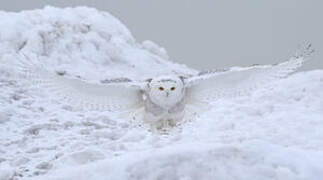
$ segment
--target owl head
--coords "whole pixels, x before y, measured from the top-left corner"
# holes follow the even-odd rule
[[[148,85],[149,87],[148,93],[151,100],[153,102],[165,108],[170,107],[175,104],[182,100],[183,97],[185,92],[184,83],[182,79],[176,76],[163,76],[151,79]]]

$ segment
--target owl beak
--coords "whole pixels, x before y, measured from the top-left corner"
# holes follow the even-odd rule
[[[169,92],[166,92],[166,97],[170,96],[169,95]]]

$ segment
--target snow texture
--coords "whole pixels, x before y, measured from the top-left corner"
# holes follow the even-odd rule
[[[0,12],[0,31],[0,180],[41,179],[63,180],[144,179],[176,179],[187,180],[191,179],[246,180],[254,179],[303,180],[318,180],[323,178],[323,70],[317,70],[297,73],[287,78],[274,82],[265,88],[256,89],[252,94],[232,99],[221,99],[212,103],[209,108],[194,119],[170,130],[166,133],[152,133],[146,125],[121,113],[76,111],[68,105],[58,101],[43,89],[25,86],[24,82],[17,82],[14,77],[15,69],[14,62],[20,53],[39,55],[39,61],[33,63],[42,63],[48,70],[62,72],[74,76],[78,76],[89,81],[103,81],[109,78],[124,77],[134,79],[143,79],[162,74],[190,74],[196,71],[170,61],[165,49],[150,41],[138,43],[123,24],[108,13],[85,7],[63,9],[48,7],[44,9],[16,13]]]

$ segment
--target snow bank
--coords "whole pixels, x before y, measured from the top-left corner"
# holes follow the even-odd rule
[[[19,13],[14,13],[0,12],[0,26],[6,28],[1,28],[0,33],[0,58],[4,61],[11,61],[16,57],[17,53],[33,54],[37,55],[42,63],[48,66],[49,70],[63,71],[92,80],[102,80],[109,77],[127,77],[144,79],[154,75],[169,73],[183,73],[192,71],[182,65],[176,65],[168,61],[168,56],[165,49],[150,41],[146,41],[142,44],[136,42],[130,32],[122,23],[107,12],[101,12],[94,9],[84,7],[63,9],[47,7],[42,10],[26,11]]]
[[[17,13],[0,12],[0,25],[7,28],[0,29],[0,62],[7,65],[0,68],[0,180],[15,179],[97,180],[106,179],[120,180],[125,179],[217,179],[221,180],[240,179],[277,179],[281,180],[316,179],[323,177],[323,129],[323,70],[298,73],[256,91],[249,96],[245,96],[235,99],[224,99],[213,102],[208,109],[193,120],[175,128],[166,134],[153,134],[143,125],[132,119],[125,118],[122,114],[106,112],[82,112],[74,111],[69,106],[57,101],[46,92],[30,88],[11,80],[15,67],[9,64],[21,53],[38,55],[39,59],[32,59],[53,71],[65,71],[69,74],[93,81],[99,81],[107,78],[123,76],[134,79],[143,79],[160,74],[170,73],[185,74],[195,71],[169,61],[165,50],[152,42],[137,43],[127,28],[110,14],[85,7],[64,9],[48,7],[44,9]]]
[[[217,144],[199,143],[180,145],[175,145],[159,150],[152,150],[139,153],[131,153],[111,160],[99,162],[76,169],[66,169],[56,172],[51,176],[45,178],[62,180],[75,179],[81,180],[94,179],[123,179],[140,180],[163,179],[196,179],[207,180],[212,179],[239,180],[262,179],[260,180],[282,179],[319,179],[323,175],[321,163],[323,159],[323,155],[314,151],[306,151],[289,148],[284,148],[260,141],[248,141],[250,142],[225,145]]]

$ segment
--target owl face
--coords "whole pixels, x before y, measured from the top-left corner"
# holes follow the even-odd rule
[[[157,104],[165,108],[171,107],[171,106],[176,104],[177,103],[182,100],[183,97],[185,92],[184,85],[183,81],[178,77],[174,76],[175,77],[169,76],[161,76],[163,77],[153,78],[149,84],[149,96],[152,101]]]

